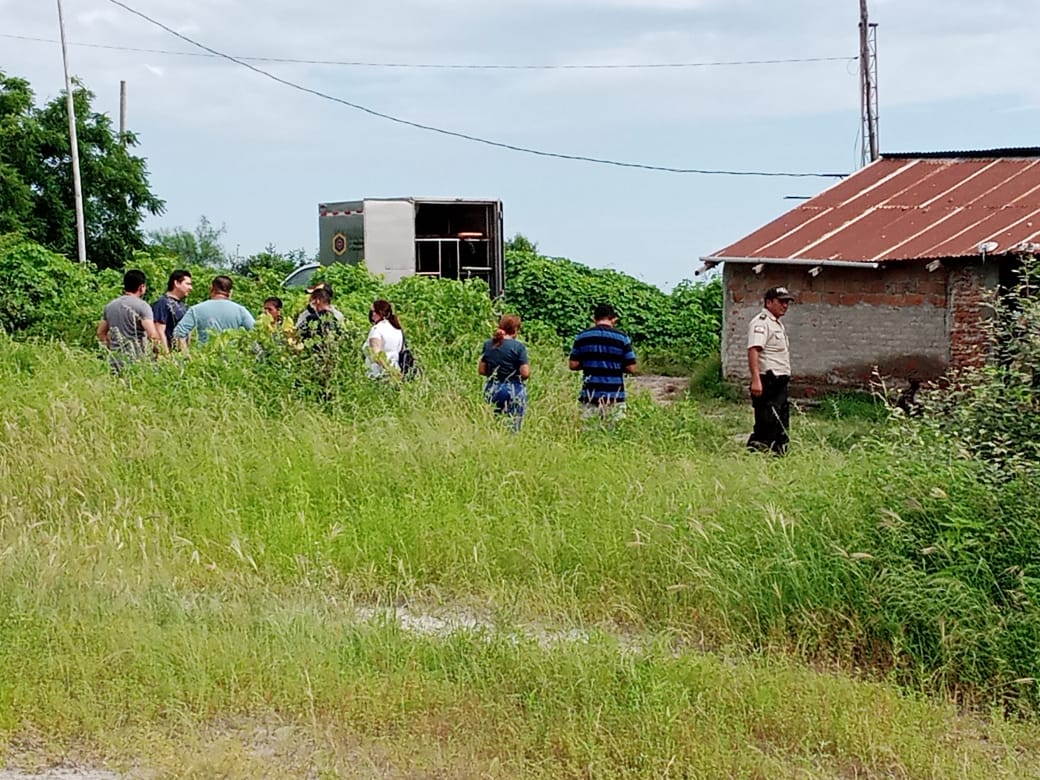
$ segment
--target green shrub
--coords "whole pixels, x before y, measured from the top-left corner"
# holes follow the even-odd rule
[[[119,275],[112,272],[99,272],[92,266],[81,265],[43,247],[14,235],[0,236],[0,276],[4,281],[4,289],[0,299],[0,327],[10,333],[18,333],[28,336],[49,336],[84,345],[92,342],[96,324],[106,299],[102,286]]]
[[[922,392],[923,424],[946,436],[951,445],[968,453],[991,466],[996,476],[1012,474],[1037,474],[1040,469],[1040,313],[1040,301],[1037,297],[1040,263],[1030,255],[1022,260],[1016,285],[989,301],[987,314],[981,326],[992,349],[983,364],[953,374],[939,386]]]
[[[541,256],[530,242],[518,235],[507,248],[505,303],[525,320],[537,320],[553,328],[565,345],[579,332],[590,325],[592,310],[599,303],[611,303],[619,311],[621,328],[631,337],[641,356],[650,365],[667,373],[687,373],[698,360],[719,349],[721,336],[722,306],[721,280],[717,278],[707,283],[682,282],[669,294],[625,274],[612,270],[592,269],[566,259]]]
[[[5,282],[4,294],[0,298],[0,328],[19,337],[53,338],[81,347],[93,347],[95,330],[105,304],[122,293],[122,272],[110,269],[100,270],[91,265],[82,265],[17,235],[0,235],[0,276]],[[165,291],[169,274],[176,268],[184,268],[192,273],[195,288],[186,302],[190,305],[209,298],[209,283],[217,274],[226,273],[233,279],[233,298],[255,314],[259,314],[264,299],[272,294],[287,298],[287,312],[296,313],[307,303],[303,294],[287,295],[281,287],[281,277],[277,269],[255,268],[248,277],[200,265],[184,265],[176,258],[154,250],[136,252],[126,267],[143,270],[148,280],[147,302],[152,302]]]

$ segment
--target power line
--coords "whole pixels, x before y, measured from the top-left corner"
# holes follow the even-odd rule
[[[848,174],[836,173],[779,172],[717,170],[684,168],[627,162],[587,156],[551,152],[492,140],[413,121],[378,111],[369,107],[340,98],[280,77],[249,63],[200,43],[118,0],[107,0],[113,4],[199,49],[237,64],[269,79],[298,91],[316,96],[395,123],[489,146],[538,156],[629,168],[675,173],[713,175],[771,177],[822,178],[841,178]]]
[[[823,57],[667,63],[575,64],[507,64],[421,63],[379,62],[321,59],[310,59],[236,55],[235,59],[242,61],[287,64],[299,64],[350,67],[400,69],[508,70],[613,70],[636,69],[682,69],[733,66],[752,66],[786,64],[832,62],[854,62],[857,57]],[[201,52],[189,52],[84,42],[68,42],[72,46],[121,51],[191,57],[218,58],[224,55]],[[0,34],[1,38],[48,43],[59,43],[56,39],[12,34]]]

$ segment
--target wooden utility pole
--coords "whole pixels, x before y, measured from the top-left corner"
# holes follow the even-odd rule
[[[120,115],[119,126],[120,140],[121,144],[126,145],[126,122],[127,104],[126,81],[121,79],[120,84]]]
[[[86,259],[85,228],[76,125],[72,82],[69,70],[66,39],[62,5],[61,0],[57,0],[58,13],[66,89],[70,144],[77,233],[77,249],[79,262],[85,263]]]
[[[859,26],[860,38],[861,111],[862,133],[862,163],[865,165],[878,159],[879,155],[878,142],[877,62],[876,39],[876,24],[869,21],[867,0],[860,0],[860,22]]]

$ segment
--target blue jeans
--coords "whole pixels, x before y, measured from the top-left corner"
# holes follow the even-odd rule
[[[515,432],[520,430],[526,407],[527,393],[525,385],[521,381],[514,380],[505,382],[489,381],[485,387],[485,397],[488,402],[494,405],[496,414],[504,414],[512,417],[512,428]]]

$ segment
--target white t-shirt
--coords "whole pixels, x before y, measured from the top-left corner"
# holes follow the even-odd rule
[[[399,366],[399,354],[403,347],[404,339],[403,332],[393,327],[391,323],[386,320],[381,320],[370,328],[363,347],[367,368],[367,372],[370,377],[378,377],[384,375],[384,369],[374,359],[371,347],[372,338],[382,339],[382,352],[386,354],[388,362],[394,366]]]

